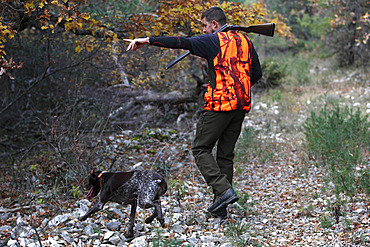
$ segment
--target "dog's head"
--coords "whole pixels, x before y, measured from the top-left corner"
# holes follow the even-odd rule
[[[87,198],[89,199],[98,195],[101,189],[101,185],[99,175],[100,174],[102,173],[99,171],[95,171],[95,169],[93,169],[90,173],[89,179],[89,184],[90,188],[88,194],[87,193]]]

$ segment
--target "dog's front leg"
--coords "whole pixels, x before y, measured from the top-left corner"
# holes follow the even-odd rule
[[[102,203],[100,199],[99,202],[94,205],[85,215],[79,218],[80,221],[84,221],[85,220],[89,217],[94,213],[99,211],[102,210],[105,204],[106,203]]]
[[[134,230],[133,230],[135,222],[135,217],[137,205],[137,200],[134,200],[131,205],[131,210],[130,214],[129,223],[127,227],[127,232],[126,230],[125,237],[128,238],[132,238],[134,234]]]

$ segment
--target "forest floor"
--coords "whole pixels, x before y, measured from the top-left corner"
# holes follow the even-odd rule
[[[224,246],[370,246],[370,202],[368,196],[360,193],[351,198],[343,194],[340,205],[324,181],[325,171],[306,151],[303,123],[312,111],[317,111],[329,100],[356,108],[360,108],[364,114],[370,114],[370,80],[368,75],[348,72],[331,77],[332,83],[324,88],[314,87],[291,88],[291,92],[275,90],[255,97],[253,109],[246,117],[243,131],[236,148],[234,188],[240,197],[239,202],[229,206],[227,219],[220,221],[207,213],[207,209],[213,199],[212,193],[203,180],[191,156],[190,149],[194,127],[190,133],[161,129],[148,130],[138,138],[132,138],[132,131],[125,131],[104,136],[104,142],[116,156],[126,156],[126,164],[120,164],[119,169],[126,170],[139,167],[160,170],[167,174],[168,190],[162,200],[162,207],[165,217],[166,227],[162,228],[155,219],[152,224],[145,224],[144,220],[152,210],[139,209],[137,213],[135,238],[129,242],[123,235],[128,220],[129,208],[112,203],[107,204],[103,210],[84,222],[80,222],[76,219],[93,205],[93,201],[88,201],[79,194],[79,198],[52,200],[53,204],[40,200],[41,196],[33,193],[33,203],[26,205],[20,201],[11,205],[5,198],[0,204],[0,245],[13,246]],[[257,139],[247,139],[252,129]],[[367,161],[369,167],[370,153],[365,153]]]

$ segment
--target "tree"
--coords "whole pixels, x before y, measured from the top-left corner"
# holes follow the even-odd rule
[[[323,0],[301,0],[295,1],[281,0],[267,1],[269,9],[276,11],[287,18],[287,24],[292,27],[292,32],[302,46],[301,47],[310,49],[320,47],[324,47],[320,51],[326,55],[336,55],[339,66],[358,65],[368,68],[369,52],[369,24],[370,20],[368,10],[368,1],[364,0],[333,0],[329,1]]]
[[[90,129],[109,117],[110,112],[120,107],[130,106],[123,97],[118,97],[119,91],[111,90],[111,95],[100,95],[96,92],[120,85],[126,95],[143,94],[145,89],[152,89],[166,93],[175,90],[182,96],[197,87],[193,75],[200,75],[200,61],[193,58],[187,59],[171,69],[171,74],[164,70],[163,66],[182,51],[168,50],[148,47],[144,56],[142,52],[129,53],[125,52],[125,44],[119,40],[123,37],[131,37],[161,35],[195,35],[200,33],[200,15],[206,8],[216,5],[223,7],[232,24],[250,25],[263,22],[273,21],[277,22],[277,33],[286,36],[290,35],[289,29],[283,22],[280,16],[274,16],[268,12],[262,1],[249,5],[227,2],[194,0],[184,1],[175,0],[152,2],[148,5],[146,0],[112,1],[97,0],[93,1],[79,0],[0,0],[1,16],[1,37],[0,52],[4,57],[1,72],[12,76],[13,80],[5,76],[1,77],[0,96],[3,99],[0,104],[0,126],[4,129],[9,125],[15,126],[8,129],[12,132],[24,132],[39,125],[40,121],[49,127],[56,117],[65,116],[65,122],[70,121],[82,128]],[[27,131],[40,137],[40,128]],[[135,107],[124,111],[130,116],[134,115]],[[138,92],[132,92],[138,87]]]
[[[351,0],[347,1],[341,0],[336,0],[334,1],[330,1],[329,6],[332,11],[331,28],[332,26],[328,40],[328,46],[337,56],[340,66],[357,65],[368,67],[369,63],[369,40],[370,36],[369,29],[370,18],[369,14],[368,1],[364,0]]]

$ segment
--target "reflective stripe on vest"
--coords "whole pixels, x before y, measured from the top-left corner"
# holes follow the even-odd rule
[[[227,111],[241,109],[249,111],[251,103],[250,94],[251,85],[250,81],[252,54],[252,45],[250,40],[244,34],[232,31],[217,33],[220,41],[220,51],[214,59],[213,61],[216,78],[216,88],[213,90],[209,83],[207,86],[207,91],[204,96],[205,102],[204,109],[214,111]]]

